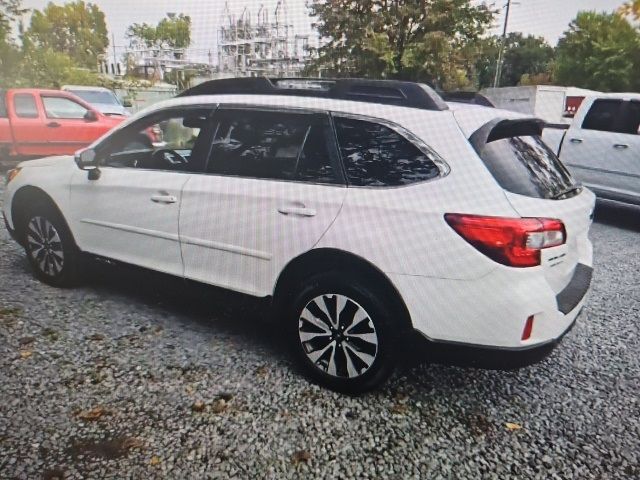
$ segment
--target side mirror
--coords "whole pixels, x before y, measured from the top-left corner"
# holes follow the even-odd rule
[[[86,148],[76,153],[75,157],[75,161],[79,168],[83,170],[87,170],[93,168],[97,166],[96,157],[95,151],[90,148]]]
[[[92,110],[88,110],[84,116],[85,121],[94,122],[98,120],[98,116],[96,112]]]
[[[87,148],[76,153],[75,157],[75,161],[79,168],[88,172],[88,180],[96,180],[100,178],[101,173],[97,162],[95,150],[91,148]]]
[[[133,105],[131,99],[127,98],[126,98],[122,101],[122,105],[126,108],[131,108]]]

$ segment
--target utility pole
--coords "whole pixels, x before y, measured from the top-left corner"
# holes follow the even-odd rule
[[[118,62],[117,60],[116,53],[115,36],[113,32],[112,33],[112,38],[113,58],[113,71],[114,77],[118,67],[117,66]]]
[[[503,29],[496,68],[496,70],[493,87],[498,88],[501,75],[503,58],[504,50],[505,45],[508,26],[508,21],[510,12],[511,2],[513,0],[507,0]]]

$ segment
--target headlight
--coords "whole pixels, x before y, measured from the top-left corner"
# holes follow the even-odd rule
[[[9,170],[7,173],[7,184],[11,182],[19,173],[21,170],[21,168],[16,168]]]

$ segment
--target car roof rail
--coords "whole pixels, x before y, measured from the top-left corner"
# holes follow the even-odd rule
[[[180,93],[177,97],[184,97],[200,95],[227,94],[288,95],[346,100],[392,105],[439,111],[447,110],[448,106],[436,92],[426,84],[406,81],[388,80],[351,79],[301,78],[295,77],[287,78],[243,77],[212,80],[199,84]]]

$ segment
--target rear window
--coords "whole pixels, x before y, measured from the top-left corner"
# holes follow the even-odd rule
[[[565,192],[576,186],[575,182],[567,170],[554,153],[546,145],[539,136],[521,136],[499,139],[485,144],[479,153],[485,164],[501,187],[513,193],[539,198],[552,198],[560,196]]]
[[[16,115],[21,118],[38,118],[38,112],[35,99],[32,94],[16,94],[14,97],[14,104]]]
[[[8,116],[7,111],[5,96],[6,95],[4,91],[0,89],[0,118],[5,118]]]

